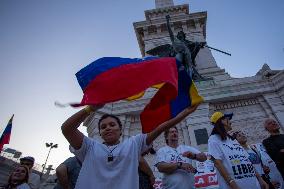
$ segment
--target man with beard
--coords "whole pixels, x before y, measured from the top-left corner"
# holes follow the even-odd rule
[[[278,169],[281,174],[283,179],[284,179],[284,135],[282,134],[280,134],[280,126],[274,119],[270,119],[270,118],[265,120],[264,125],[265,129],[269,132],[270,136],[267,139],[263,140],[263,144],[267,151],[267,152],[274,161],[275,162]]]
[[[203,163],[207,158],[205,154],[194,148],[186,145],[178,145],[178,131],[176,127],[174,127],[167,130],[164,133],[167,146],[163,147],[157,151],[157,158],[155,166],[158,168],[159,172],[163,173],[164,175],[162,182],[163,184],[163,188],[172,189],[177,189],[192,188],[194,185],[194,176],[196,169],[192,165],[192,160],[202,161]]]

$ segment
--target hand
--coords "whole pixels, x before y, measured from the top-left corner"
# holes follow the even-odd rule
[[[262,178],[258,180],[260,185],[261,189],[269,189],[269,186]]]
[[[233,183],[232,181],[229,185],[231,189],[240,189],[234,180]]]
[[[263,166],[263,170],[265,174],[269,174],[270,172],[270,168],[268,166],[264,165]]]
[[[155,183],[155,178],[153,174],[151,177],[150,175],[150,181],[152,187]]]
[[[95,105],[88,105],[92,107],[91,108],[95,111],[104,107],[104,104],[99,104]]]
[[[199,105],[200,104],[198,104],[188,107],[187,106],[187,110],[189,111],[189,115],[190,114],[196,110]]]
[[[181,155],[184,157],[190,158],[191,159],[195,159],[196,158],[196,154],[195,154],[191,152],[187,151],[188,152],[185,152]]]
[[[279,182],[273,181],[271,182],[272,184],[275,188],[275,189],[279,189],[281,185],[280,184]]]
[[[182,163],[181,168],[182,169],[191,173],[195,173],[196,171],[196,170],[191,164],[187,163]]]

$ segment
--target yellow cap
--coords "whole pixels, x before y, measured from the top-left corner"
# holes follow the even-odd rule
[[[233,113],[224,114],[221,112],[216,112],[211,116],[210,121],[211,119],[211,123],[215,124],[219,119],[225,117],[231,120],[233,115]]]
[[[213,124],[215,124],[220,118],[224,117],[224,114],[221,112],[215,112],[211,117],[210,119]]]

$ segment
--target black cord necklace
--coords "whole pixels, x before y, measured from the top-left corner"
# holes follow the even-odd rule
[[[113,153],[112,152],[117,148],[119,144],[117,144],[111,151],[108,145],[107,147],[109,150],[107,160],[108,162],[112,162],[114,158]]]

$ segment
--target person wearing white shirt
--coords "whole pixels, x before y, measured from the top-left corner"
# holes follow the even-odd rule
[[[219,186],[220,189],[241,189],[245,188],[254,189],[268,189],[268,185],[264,182],[260,175],[256,173],[252,163],[251,163],[249,159],[249,155],[241,145],[227,133],[232,130],[231,121],[233,114],[224,114],[221,112],[216,112],[210,117],[211,122],[214,127],[208,141],[208,151],[215,166],[216,167]]]
[[[190,146],[184,145],[179,145],[178,140],[178,131],[176,126],[165,131],[166,146],[159,149],[157,153],[156,162],[155,166],[158,168],[159,172],[163,173],[162,185],[164,189],[177,189],[192,188],[194,185],[194,176],[196,169],[192,165],[192,160],[202,161],[206,161],[207,158],[205,154],[194,148]]]
[[[139,134],[121,142],[119,140],[122,133],[122,123],[117,116],[106,114],[101,117],[98,123],[98,127],[103,143],[98,142],[83,135],[78,129],[81,123],[93,112],[94,112],[103,106],[87,106],[87,107],[74,114],[64,122],[61,128],[64,135],[70,144],[75,150],[74,154],[82,163],[82,167],[77,180],[75,188],[78,189],[84,188],[95,189],[138,189],[139,187],[138,167],[139,163],[139,159],[141,155],[158,136],[164,131],[174,126],[195,110],[198,106],[189,107],[185,109],[174,118],[163,123],[157,127],[152,132],[145,134]]]
[[[247,143],[247,138],[245,134],[243,132],[239,131],[235,131],[232,135],[233,138],[237,140],[242,147],[248,152],[250,161],[254,166],[255,169],[258,174],[260,174],[264,181],[269,185],[269,189],[275,189],[275,188],[271,182],[269,177],[269,173],[270,171],[269,167],[263,164],[259,153],[254,147],[250,147]]]

